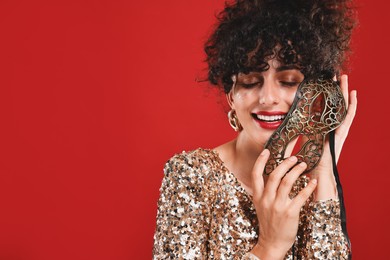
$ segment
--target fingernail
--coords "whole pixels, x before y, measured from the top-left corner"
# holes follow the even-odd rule
[[[299,166],[304,168],[305,166],[306,168],[306,163],[305,162],[301,162],[299,165]]]
[[[314,184],[317,184],[317,179],[313,179],[310,181]]]
[[[268,150],[269,149],[265,149],[261,152],[260,156],[261,154],[262,156],[267,154]]]
[[[297,157],[296,156],[292,156],[287,159],[293,162],[297,161]]]

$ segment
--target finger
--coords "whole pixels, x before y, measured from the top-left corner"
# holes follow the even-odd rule
[[[283,201],[289,198],[289,195],[292,189],[294,184],[299,177],[304,171],[307,167],[307,163],[302,162],[291,169],[285,176],[282,180],[280,184],[278,189],[276,198],[277,200],[281,200]]]
[[[269,176],[267,183],[264,188],[264,194],[273,198],[276,196],[276,193],[282,178],[283,178],[288,171],[295,165],[297,161],[297,157],[293,156],[286,159],[277,167],[275,169]]]
[[[260,199],[263,193],[264,189],[264,183],[263,176],[264,168],[268,159],[270,154],[268,149],[264,149],[260,155],[257,159],[255,163],[252,171],[253,189],[253,200],[256,200],[255,201]]]
[[[352,91],[351,90],[350,99],[350,103],[347,112],[347,114],[343,122],[340,126],[341,127],[337,128],[335,132],[336,144],[335,150],[336,154],[336,158],[338,159],[342,149],[343,144],[347,137],[351,126],[355,117],[357,108],[357,94],[356,90]]]
[[[307,185],[306,187],[299,192],[297,196],[293,199],[292,208],[293,211],[297,211],[301,209],[304,204],[305,206],[306,201],[308,200],[310,196],[314,191],[317,185],[317,181],[316,179],[312,179]]]
[[[341,76],[340,81],[340,86],[345,102],[345,103],[348,107],[348,101],[349,97],[348,92],[348,76],[344,74],[344,75]]]
[[[357,92],[356,90],[352,90],[350,96],[351,96],[350,100],[350,104],[349,104],[346,116],[343,123],[342,123],[338,129],[336,129],[336,134],[340,137],[344,139],[345,139],[352,124],[354,118],[356,114],[357,106]]]
[[[346,125],[348,126],[348,130],[351,125],[356,114],[357,106],[357,92],[356,90],[352,90],[350,95],[351,97],[350,104],[349,102],[346,118]]]

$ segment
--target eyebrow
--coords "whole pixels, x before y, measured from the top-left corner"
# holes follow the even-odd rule
[[[283,65],[277,68],[276,69],[277,73],[278,72],[286,70],[299,70],[299,67],[295,65]]]

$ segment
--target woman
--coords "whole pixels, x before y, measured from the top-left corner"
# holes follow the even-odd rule
[[[291,259],[291,255],[299,259],[347,259],[350,251],[346,237],[342,233],[340,222],[340,210],[328,141],[326,142],[321,161],[309,174],[302,174],[308,166],[304,163],[296,164],[297,158],[292,156],[282,162],[266,179],[262,176],[270,152],[263,146],[281,123],[292,105],[298,86],[305,78],[319,76],[338,78],[348,109],[346,118],[335,134],[336,154],[338,158],[355,114],[357,101],[355,90],[349,94],[347,75],[339,76],[346,55],[354,22],[349,2],[337,0],[332,1],[298,0],[293,1],[275,0],[237,0],[231,4],[227,4],[218,17],[219,21],[205,47],[209,69],[209,81],[224,90],[230,107],[229,121],[238,134],[234,140],[210,150],[201,149],[176,155],[166,163],[158,207],[157,224],[153,254],[155,259]]]

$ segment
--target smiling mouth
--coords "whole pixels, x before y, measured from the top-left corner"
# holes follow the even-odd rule
[[[275,122],[283,120],[286,116],[286,114],[280,115],[264,115],[252,114],[252,117],[254,117],[254,119],[259,120],[265,122]]]

